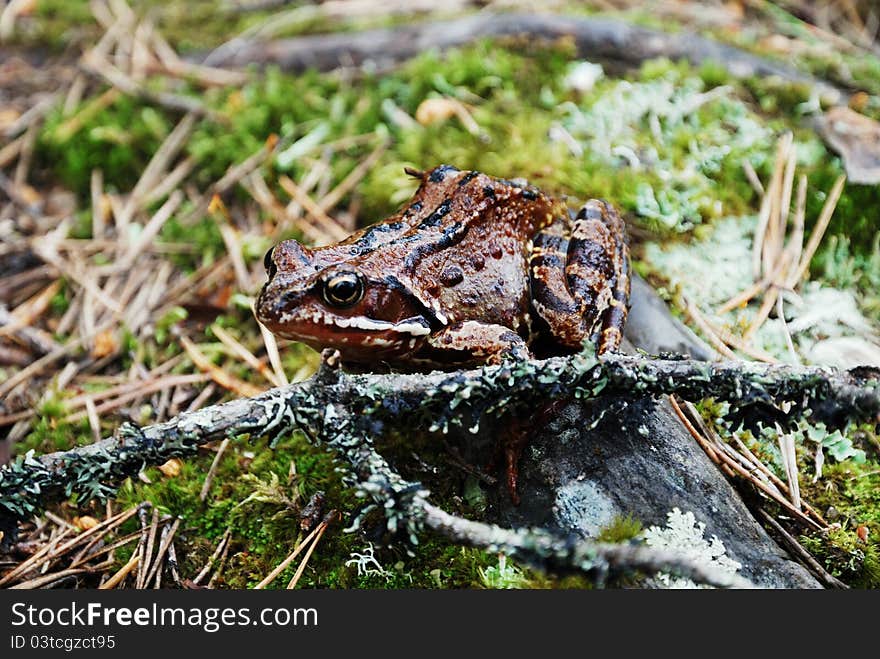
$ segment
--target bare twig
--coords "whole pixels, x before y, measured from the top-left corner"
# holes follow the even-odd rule
[[[230,438],[225,438],[220,444],[216,452],[210,468],[206,476],[202,487],[200,491],[199,498],[200,501],[205,501],[222,458],[230,442]]]
[[[811,554],[768,513],[764,509],[759,509],[759,513],[764,520],[772,527],[790,550],[826,585],[832,588],[841,589],[848,589],[848,586],[826,571]]]
[[[206,564],[200,571],[197,576],[193,579],[193,583],[197,585],[204,579],[217,562],[222,553],[223,554],[231,536],[231,530],[227,528],[213,553]]]

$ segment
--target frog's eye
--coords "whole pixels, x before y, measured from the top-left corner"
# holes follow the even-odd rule
[[[264,257],[264,266],[269,278],[273,278],[277,271],[277,267],[274,262],[272,256],[273,258],[274,247],[271,247],[266,253]]]
[[[323,297],[328,304],[338,307],[346,307],[356,304],[364,296],[364,283],[360,275],[354,272],[347,271],[334,273],[325,278],[323,284]]]

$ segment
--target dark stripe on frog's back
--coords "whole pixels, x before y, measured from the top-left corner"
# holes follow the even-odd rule
[[[440,224],[445,216],[452,210],[452,199],[444,199],[429,216],[424,219],[417,225],[417,229],[422,230],[432,228]]]
[[[449,198],[444,199],[434,211],[416,227],[415,232],[427,234],[425,243],[418,246],[407,256],[405,266],[411,273],[424,258],[450,247],[462,241],[472,225],[486,219],[485,213],[494,208],[503,209],[507,203],[521,205],[520,211],[514,216],[516,220],[533,219],[534,225],[531,229],[521,226],[523,246],[529,238],[529,235],[546,224],[554,206],[560,203],[544,195],[534,188],[522,186],[503,179],[495,179],[478,171],[462,172],[456,183],[455,200],[465,199],[472,203],[452,204]],[[457,222],[444,229],[439,235],[431,229],[440,224],[443,217],[456,210],[470,217],[467,223]],[[498,195],[502,186],[520,193]],[[547,209],[542,211],[539,204],[543,202]],[[409,239],[409,234],[397,240]],[[493,214],[492,219],[497,221],[497,216]]]
[[[470,225],[462,222],[455,222],[442,230],[439,235],[435,232],[431,232],[431,238],[421,244],[414,246],[406,256],[404,262],[404,269],[412,275],[416,267],[424,258],[453,246],[462,241],[470,229]],[[417,240],[426,236],[426,231],[422,231],[411,236],[405,236],[397,242],[417,242]]]
[[[347,246],[347,256],[352,257],[366,256],[379,248],[395,242],[409,243],[417,241],[420,237],[412,232],[414,228],[429,228],[440,223],[445,215],[451,210],[451,200],[447,198],[441,201],[439,205],[432,206],[432,194],[446,178],[448,174],[460,172],[457,168],[450,165],[441,165],[433,170],[427,179],[422,184],[414,197],[414,201],[390,218],[370,226],[351,236],[340,244]],[[435,185],[430,186],[426,185],[427,181]]]
[[[481,174],[478,170],[472,170],[460,179],[457,183],[458,187],[462,187]]]
[[[376,224],[365,228],[362,232],[353,235],[341,244],[348,246],[348,255],[353,256],[358,256],[372,252],[379,247],[392,241],[406,229],[407,225],[402,220],[392,220]]]
[[[423,259],[454,246],[465,238],[474,220],[454,222],[442,229],[438,229],[450,213],[458,212],[469,217],[475,213],[478,223],[493,206],[502,209],[508,204],[519,204],[521,208],[514,218],[522,219],[534,212],[535,231],[547,222],[540,212],[551,213],[554,206],[560,203],[531,188],[526,188],[511,181],[496,179],[475,170],[462,172],[451,166],[442,166],[433,171],[428,180],[435,185],[420,187],[413,203],[396,215],[383,222],[367,228],[344,242],[348,257],[366,257],[379,248],[393,249],[398,246],[409,245],[409,251],[404,258],[406,271],[411,275]],[[518,195],[510,195],[510,188],[523,191]],[[546,211],[539,209],[543,201]]]

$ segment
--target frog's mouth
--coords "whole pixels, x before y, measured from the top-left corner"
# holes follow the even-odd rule
[[[339,350],[344,360],[355,361],[376,361],[384,358],[397,357],[411,352],[419,347],[431,330],[426,320],[417,317],[396,321],[389,321],[370,318],[362,315],[350,316],[335,315],[322,310],[283,312],[277,321],[262,321],[273,333],[284,338],[303,342],[316,349],[334,348]]]

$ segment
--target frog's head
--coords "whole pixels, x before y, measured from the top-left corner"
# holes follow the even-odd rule
[[[255,308],[257,319],[274,333],[282,337],[301,341],[317,349],[330,347],[338,349],[345,361],[370,362],[395,359],[411,352],[420,346],[439,319],[387,268],[351,253],[344,244],[310,250],[294,240],[288,240],[277,245],[266,254],[265,265],[269,279],[260,293]]]

